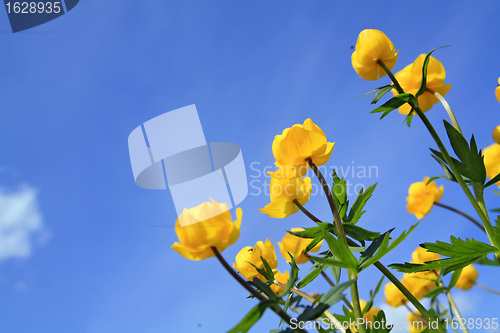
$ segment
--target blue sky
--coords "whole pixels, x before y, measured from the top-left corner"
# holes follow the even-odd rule
[[[284,129],[311,117],[336,144],[329,165],[341,168],[376,166],[378,173],[369,178],[351,177],[353,184],[379,184],[360,225],[382,232],[394,227],[399,234],[417,221],[405,208],[408,185],[441,172],[426,149],[435,145],[418,120],[409,130],[397,112],[381,121],[370,112],[369,98],[352,98],[387,83],[388,79],[368,83],[357,76],[349,60],[359,32],[367,27],[383,30],[401,52],[395,70],[402,69],[419,55],[441,45],[452,45],[435,53],[445,67],[452,89],[446,96],[467,136],[474,133],[481,148],[492,143],[491,130],[500,123],[500,105],[493,95],[500,72],[498,39],[500,3],[455,1],[453,6],[444,1],[351,3],[347,1],[301,1],[291,0],[213,1],[189,0],[153,2],[83,1],[69,13],[40,27],[12,35],[6,14],[0,14],[1,65],[0,162],[0,225],[14,224],[12,243],[0,246],[0,329],[2,333],[225,332],[237,323],[255,303],[213,258],[198,262],[188,261],[169,248],[177,240],[173,228],[176,216],[169,192],[144,190],[135,185],[128,156],[127,137],[136,126],[164,112],[195,103],[208,141],[231,141],[241,146],[249,180],[265,181],[249,165],[272,165],[271,140]],[[269,237],[276,247],[287,229],[313,225],[300,214],[280,221],[258,212],[270,199],[264,195],[249,195],[242,204],[243,220],[240,239],[223,253],[230,263],[241,248]],[[423,241],[447,240],[450,236],[486,238],[465,220],[435,207],[403,245],[382,261],[387,264],[408,260],[416,246]],[[498,317],[499,297],[475,288],[471,291],[454,293],[465,317]],[[439,181],[446,188],[441,202],[474,212],[455,184]],[[361,295],[365,299],[381,275],[372,268],[360,277]],[[306,206],[321,218],[329,219],[325,197],[317,195]],[[479,267],[479,283],[495,287],[497,272],[491,267]],[[251,331],[264,332],[277,327],[278,319],[269,312]],[[438,104],[427,114],[442,134],[444,111]],[[490,209],[500,206],[498,196],[488,194]],[[324,281],[318,281],[306,291],[325,290]],[[397,319],[401,311],[392,311],[388,313]],[[375,305],[383,306],[382,297],[378,297]],[[279,268],[286,269],[285,261],[281,259]]]

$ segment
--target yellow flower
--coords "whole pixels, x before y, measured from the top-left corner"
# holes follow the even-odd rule
[[[437,260],[441,259],[440,255],[439,254],[427,251],[427,249],[420,247],[418,247],[412,254],[412,263],[420,264],[424,264],[425,262]]]
[[[278,242],[279,247],[282,255],[288,262],[291,262],[291,259],[288,253],[290,253],[294,257],[296,264],[301,264],[307,262],[308,258],[303,254],[303,252],[312,240],[295,236],[288,233],[283,237],[282,242]],[[319,251],[322,241],[315,246],[310,250],[315,252]],[[292,232],[297,232],[303,230],[302,228],[292,228]]]
[[[206,202],[198,206],[191,209],[185,209],[181,216],[176,220],[175,230],[180,243],[173,243],[172,248],[184,257],[191,260],[202,260],[214,256],[211,247],[216,247],[219,252],[223,252],[226,248],[236,242],[239,236],[242,215],[242,211],[239,207],[236,210],[237,219],[233,222],[230,213],[226,204],[220,204],[212,200],[211,202]],[[207,214],[209,211],[211,218],[195,223],[181,226],[179,219],[183,218],[197,221],[199,217]],[[220,214],[212,213],[218,211],[222,212]]]
[[[497,100],[500,102],[500,79],[499,77],[498,82],[499,84],[496,89],[495,92]]]
[[[435,58],[431,56],[428,64],[427,71],[426,91],[417,99],[421,110],[425,112],[431,109],[433,105],[440,101],[434,96],[433,92],[437,92],[444,97],[451,88],[451,84],[444,84],[446,73],[442,64]],[[420,54],[413,63],[407,66],[402,70],[394,75],[405,92],[415,95],[419,89],[421,83],[423,63],[426,56],[425,54]],[[411,111],[410,105],[404,104],[399,108],[399,112],[406,115]],[[393,90],[393,95],[399,94]]]
[[[483,150],[484,162],[487,176],[492,180],[496,175],[500,173],[500,144],[495,144],[491,145]],[[500,187],[500,181],[496,183]]]
[[[415,215],[417,219],[421,219],[430,212],[433,205],[439,201],[442,196],[443,192],[443,187],[442,185],[438,188],[435,182],[433,181],[428,184],[429,178],[425,177],[423,182],[412,183],[408,191],[409,195],[407,198],[407,211]]]
[[[466,290],[468,290],[472,288],[472,287],[475,283],[478,277],[478,272],[475,267],[471,264],[463,268],[455,286],[459,289]]]
[[[500,125],[496,127],[493,131],[492,136],[494,140],[496,143],[500,144]]]
[[[288,283],[289,277],[289,272],[287,271],[284,272],[286,273],[281,273],[280,271],[276,270],[274,272],[274,278],[279,282],[286,285]],[[278,294],[284,291],[284,288],[278,285],[274,284],[273,283],[270,287],[272,291],[276,294]]]
[[[233,267],[241,273],[246,279],[251,280],[256,277],[263,281],[267,281],[255,268],[252,264],[261,269],[265,269],[261,257],[265,259],[271,268],[274,269],[277,267],[277,260],[274,247],[270,240],[266,238],[266,242],[258,241],[253,248],[249,246],[243,248],[236,256],[234,264],[233,262]]]
[[[359,34],[356,45],[356,49],[353,53],[351,59],[353,67],[357,74],[362,78],[366,80],[376,80],[386,75],[386,73],[376,61],[380,60],[391,70],[397,62],[398,52],[396,52],[393,44],[387,36],[381,31],[374,29],[365,29]]]
[[[420,313],[420,312],[416,311],[412,313],[407,315],[407,320],[408,320],[410,324],[409,331],[411,333],[419,333],[423,331],[427,326],[427,325],[423,319],[424,319]]]
[[[293,201],[296,200],[303,206],[310,198],[312,187],[310,177],[303,178],[299,177],[291,178],[292,179],[271,177],[270,186],[270,196],[271,202],[259,211],[271,217],[278,218],[284,218],[298,212],[299,209]]]
[[[272,147],[274,157],[275,157],[277,166],[308,166],[306,159],[311,157],[316,165],[321,165],[326,163],[330,157],[334,147],[334,143],[327,142],[327,139],[323,131],[309,118],[304,121],[304,124],[296,124],[291,127],[284,130],[281,135],[276,135]]]
[[[433,280],[438,276],[433,272],[416,272],[418,273],[404,274],[401,282],[418,300],[422,298],[430,291],[435,288],[436,284]],[[386,298],[386,303],[393,307],[397,307],[405,304],[409,300],[401,292],[393,283],[387,283],[384,289],[384,293]]]

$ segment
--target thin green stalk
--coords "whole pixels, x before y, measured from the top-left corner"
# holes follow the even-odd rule
[[[267,299],[258,292],[246,281],[237,273],[233,269],[222,256],[216,247],[210,247],[219,261],[222,265],[231,275],[234,278],[248,291],[255,297],[260,301],[264,301]],[[280,306],[276,305],[271,307],[272,310],[286,322],[290,325],[292,324],[291,318]],[[301,332],[307,333],[304,329],[296,328]]]
[[[460,215],[464,217],[470,221],[484,232],[485,232],[485,230],[482,224],[469,215],[453,207],[437,202],[434,202],[435,205],[451,211]]]
[[[486,232],[491,244],[498,247],[491,236],[492,228],[488,215],[474,196],[465,182],[462,176],[458,171],[451,157],[436,131],[421,109],[411,99],[409,103],[422,121],[433,138],[442,154],[446,163],[450,168],[457,181],[479,216],[484,225]],[[402,94],[404,91],[401,87],[389,68],[381,61],[379,59],[378,63],[386,72],[393,82],[398,93]]]
[[[455,314],[455,315],[459,321],[460,325],[460,327],[464,333],[469,333],[468,329],[467,328],[467,324],[462,325],[462,323],[466,322],[463,318],[449,290],[446,290],[445,292],[446,294],[451,307],[453,310]]]
[[[345,232],[343,228],[341,219],[334,200],[333,195],[328,184],[323,176],[321,172],[317,167],[311,158],[307,158],[306,161],[309,165],[313,171],[320,182],[325,193],[327,197],[331,210],[334,217],[334,224],[337,232],[338,238],[339,236],[348,247],[348,243]],[[353,311],[356,321],[363,318],[361,307],[360,309],[359,296],[357,282],[357,273],[349,268],[348,273],[349,279],[353,279],[356,281],[350,285],[351,296],[352,298]],[[359,325],[358,330],[361,333],[367,333],[364,323]]]

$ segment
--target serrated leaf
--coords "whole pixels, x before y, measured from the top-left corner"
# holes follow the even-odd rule
[[[443,286],[439,286],[434,289],[433,289],[425,294],[424,297],[429,298],[434,298],[441,294],[443,292],[447,290],[447,288]]]
[[[384,256],[391,251],[400,244],[403,240],[407,238],[410,233],[417,227],[420,222],[419,222],[414,225],[407,230],[409,231],[404,231],[399,237],[394,240],[389,244],[389,236],[388,238],[389,233],[386,233],[382,242],[378,250],[374,255],[367,259],[361,264],[359,269],[360,271],[368,267],[378,261]]]
[[[390,112],[408,102],[408,101],[414,96],[408,93],[404,93],[396,96],[391,99],[375,109],[370,112],[373,113],[382,113],[381,117],[379,118],[381,119],[388,115]]]
[[[346,235],[359,241],[364,245],[364,242],[368,240],[370,241],[375,239],[380,236],[380,232],[373,232],[353,224],[344,223],[343,225]]]
[[[394,87],[393,85],[386,85],[388,86],[381,87],[379,88],[371,102],[371,104],[375,104],[387,93],[391,91]]]
[[[498,249],[487,244],[473,239],[468,239],[464,240],[451,236],[450,240],[451,244],[439,241],[435,243],[426,243],[419,245],[422,247],[433,253],[437,253],[448,258],[441,259],[420,264],[407,263],[403,264],[393,264],[389,266],[397,269],[402,272],[411,273],[421,271],[425,271],[443,269],[443,275],[459,269],[485,258],[487,254],[488,254],[498,251]]]
[[[352,280],[347,281],[330,288],[330,290],[321,297],[320,302],[320,303],[324,303],[329,305],[330,306],[331,306],[342,300],[345,296],[342,292],[346,289],[356,281],[356,279],[352,279]]]
[[[331,234],[325,231],[323,237],[327,243],[330,250],[335,257],[344,264],[348,268],[357,270],[357,260],[351,252],[348,247],[343,241],[343,240],[338,238],[334,238]]]
[[[356,224],[364,213],[363,209],[369,199],[372,195],[375,189],[377,184],[368,187],[366,190],[362,189],[361,190],[356,199],[350,210],[349,215],[345,218],[343,220],[345,223]]]

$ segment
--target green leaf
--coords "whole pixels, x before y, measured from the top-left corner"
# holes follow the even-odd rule
[[[311,282],[322,272],[323,268],[322,266],[318,266],[308,274],[301,280],[297,286],[298,289],[300,289],[307,285]]]
[[[481,152],[478,151],[474,136],[472,136],[469,145],[461,133],[451,125],[451,124],[444,120],[444,124],[452,147],[460,161],[456,166],[459,172],[464,176],[474,181],[483,185],[486,180],[486,172]]]
[[[393,326],[386,319],[385,313],[381,309],[373,318],[373,323],[377,322],[381,324],[373,324],[368,326],[367,329],[367,333],[388,333],[392,330]]]
[[[362,189],[361,190],[352,206],[348,216],[342,220],[346,223],[356,224],[364,213],[363,209],[369,199],[372,195],[375,189],[377,184],[368,187],[366,190]]]
[[[346,268],[357,270],[357,260],[351,252],[348,247],[343,241],[343,239],[335,238],[329,233],[325,231],[323,236],[329,247],[331,252],[343,263],[347,266]]]
[[[347,281],[337,285],[337,286],[332,287],[328,292],[321,296],[320,303],[324,303],[329,305],[330,306],[331,306],[342,300],[345,296],[342,292],[356,281],[356,279],[352,279],[352,280]]]
[[[328,257],[324,257],[308,256],[308,257],[312,259],[316,262],[329,265],[332,266],[337,266],[343,268],[350,269],[354,268],[352,266],[345,263],[341,261]]]
[[[425,294],[424,297],[429,298],[434,298],[441,294],[443,292],[447,290],[447,288],[443,286],[439,286],[434,289],[433,289]]]
[[[387,245],[389,241],[390,237],[390,232],[394,229],[391,229],[391,230],[380,236],[372,242],[370,246],[366,249],[366,251],[362,253],[361,257],[359,259],[359,265],[362,266],[365,261],[372,257],[380,246],[384,243]]]
[[[422,71],[422,77],[421,84],[418,91],[415,96],[417,98],[423,94],[425,92],[427,80],[427,69],[430,58],[432,53],[437,50],[441,48],[447,47],[448,46],[444,46],[433,49],[426,56],[424,60]]]
[[[370,299],[362,310],[363,315],[364,314],[369,311],[372,306],[373,306],[373,302],[380,289],[385,278],[385,277],[383,274],[377,285],[374,291],[370,291]]]
[[[289,293],[290,290],[293,286],[297,280],[298,276],[298,272],[299,270],[296,264],[294,257],[289,253],[287,254],[291,257],[290,267],[291,265],[291,270],[289,276],[290,276],[286,286],[283,291],[279,294],[278,295],[279,298],[281,298]]]
[[[347,186],[345,181],[343,178],[339,178],[335,170],[334,169],[332,175],[333,181],[331,190],[334,200],[336,206],[339,213],[341,220],[345,215],[347,211],[348,207],[347,194]]]
[[[274,301],[266,300],[261,302],[249,311],[245,317],[241,320],[239,324],[229,331],[228,333],[244,333],[248,332],[253,325],[261,318],[267,308],[276,304]]]
[[[307,253],[306,254],[310,251],[318,244],[324,239],[322,237],[318,237],[316,238],[315,238],[310,242],[309,243],[304,250],[303,253]]]
[[[382,114],[380,118],[381,119],[388,115],[390,112],[404,104],[408,102],[408,101],[414,96],[408,93],[404,93],[396,96],[391,99],[382,105],[371,111],[371,113],[377,113],[381,112]]]
[[[323,314],[329,307],[329,305],[324,303],[320,303],[319,305],[315,307],[310,305],[306,306],[302,314],[297,317],[297,322],[305,322],[313,320],[317,318]]]
[[[340,282],[341,272],[341,267],[335,266],[330,266],[330,270],[337,284]]]
[[[488,187],[498,182],[499,180],[500,182],[500,172],[499,174],[494,177],[494,178],[487,182],[484,186],[484,188]]]
[[[372,256],[363,261],[360,265],[360,271],[368,267],[378,261],[384,256],[391,251],[396,247],[418,226],[419,222],[414,225],[407,231],[404,231],[399,237],[394,240],[389,244],[389,233],[384,234],[383,240],[379,247],[378,251]]]
[[[346,235],[355,239],[363,243],[364,245],[364,241],[368,240],[370,241],[375,239],[380,236],[380,232],[375,232],[369,231],[356,225],[344,223],[343,225]]]
[[[454,271],[451,278],[450,283],[448,287],[449,290],[451,290],[455,285],[458,280],[459,277],[461,273],[462,269],[457,269],[459,270]]]
[[[464,240],[451,236],[450,240],[451,244],[439,241],[435,243],[426,243],[419,245],[422,247],[433,253],[437,253],[448,258],[427,262],[424,264],[414,264],[410,263],[389,265],[390,267],[395,268],[402,272],[411,273],[421,271],[425,271],[443,269],[443,275],[459,269],[485,258],[487,254],[498,251],[498,249],[487,244],[473,239],[468,239]]]
[[[373,99],[372,98],[371,104],[375,104],[387,93],[391,91],[394,87],[393,85],[386,85],[388,86],[380,87],[378,90],[376,94]]]
[[[254,277],[252,281],[252,284],[266,295],[268,296],[270,300],[276,301],[279,299],[278,298],[270,288],[269,285],[263,282],[256,277]]]

